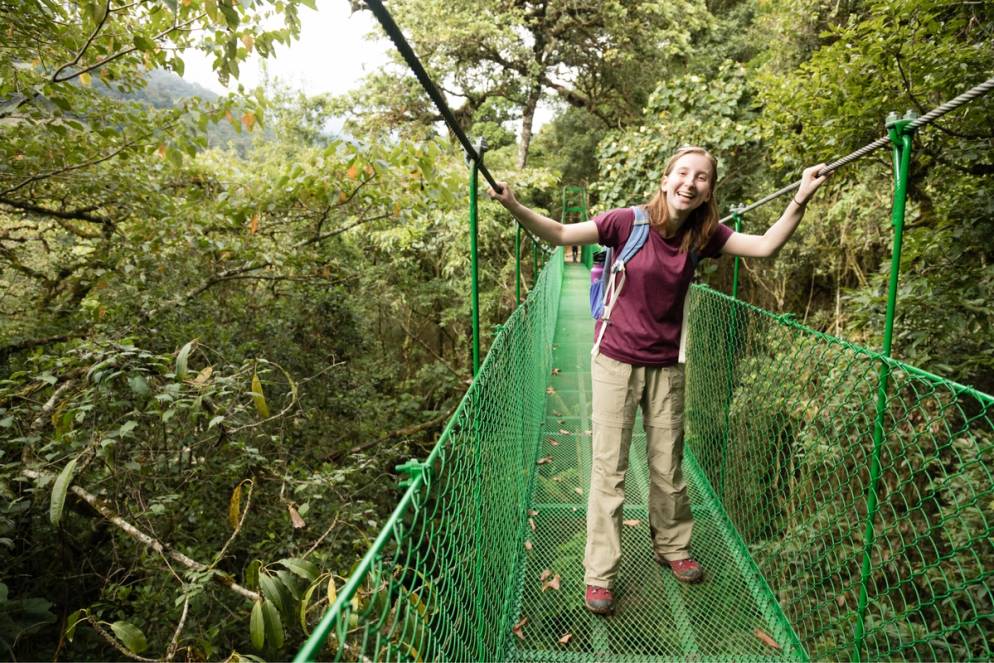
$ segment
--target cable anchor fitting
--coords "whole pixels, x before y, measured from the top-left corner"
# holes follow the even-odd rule
[[[424,475],[428,467],[427,463],[422,462],[414,459],[411,459],[402,464],[395,466],[396,472],[405,476],[398,482],[398,486],[403,489],[409,488],[417,479]]]

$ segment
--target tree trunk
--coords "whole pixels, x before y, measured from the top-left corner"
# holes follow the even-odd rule
[[[542,88],[540,81],[534,81],[529,90],[528,95],[522,116],[522,128],[517,163],[517,168],[520,169],[524,168],[527,162],[528,153],[532,136],[532,130],[536,108],[541,96]]]

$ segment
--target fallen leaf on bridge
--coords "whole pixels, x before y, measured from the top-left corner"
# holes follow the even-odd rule
[[[762,629],[756,628],[754,632],[755,636],[762,641],[771,647],[775,649],[780,650],[781,646],[768,634],[764,631]]]

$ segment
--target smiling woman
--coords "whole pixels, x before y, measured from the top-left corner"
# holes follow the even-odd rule
[[[690,551],[693,522],[686,484],[682,476],[684,371],[679,353],[685,300],[698,260],[726,254],[753,257],[772,255],[787,241],[801,220],[807,201],[828,175],[818,176],[824,164],[806,168],[797,194],[778,221],[763,236],[738,233],[720,223],[714,188],[717,178],[717,160],[704,147],[684,146],[668,159],[657,191],[643,207],[608,210],[588,222],[563,225],[518,203],[510,187],[501,182],[502,192],[490,191],[528,230],[554,244],[601,244],[616,250],[626,246],[637,224],[650,224],[649,238],[626,263],[619,259],[611,266],[603,312],[596,325],[592,364],[593,456],[587,513],[587,541],[584,561],[587,609],[602,615],[614,610],[613,588],[621,562],[621,523],[628,455],[637,407],[641,406],[646,436],[650,478],[649,518],[654,558],[683,582],[698,583],[704,575]]]

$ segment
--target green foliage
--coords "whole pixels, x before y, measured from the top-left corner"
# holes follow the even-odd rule
[[[710,17],[699,1],[672,2],[616,0],[580,5],[570,1],[536,2],[529,0],[476,0],[454,4],[437,0],[408,0],[392,4],[390,10],[433,78],[466,102],[454,112],[466,128],[495,100],[503,107],[513,107],[523,123],[522,144],[517,167],[525,167],[536,106],[548,94],[571,106],[586,109],[606,124],[635,118],[647,92],[669,64],[680,60],[689,53],[694,36],[708,28]],[[364,127],[394,127],[401,122],[427,123],[437,120],[436,113],[403,65],[393,70],[375,73],[349,101]]]
[[[743,66],[725,60],[710,79],[691,73],[662,83],[652,93],[644,110],[644,122],[633,128],[609,134],[599,145],[597,154],[601,178],[594,188],[604,206],[624,206],[649,197],[659,186],[666,160],[682,145],[693,144],[708,148],[719,160],[719,177],[726,172],[739,173],[747,160],[754,157],[753,148],[761,137],[749,104],[749,91]],[[729,186],[720,180],[720,187]]]

